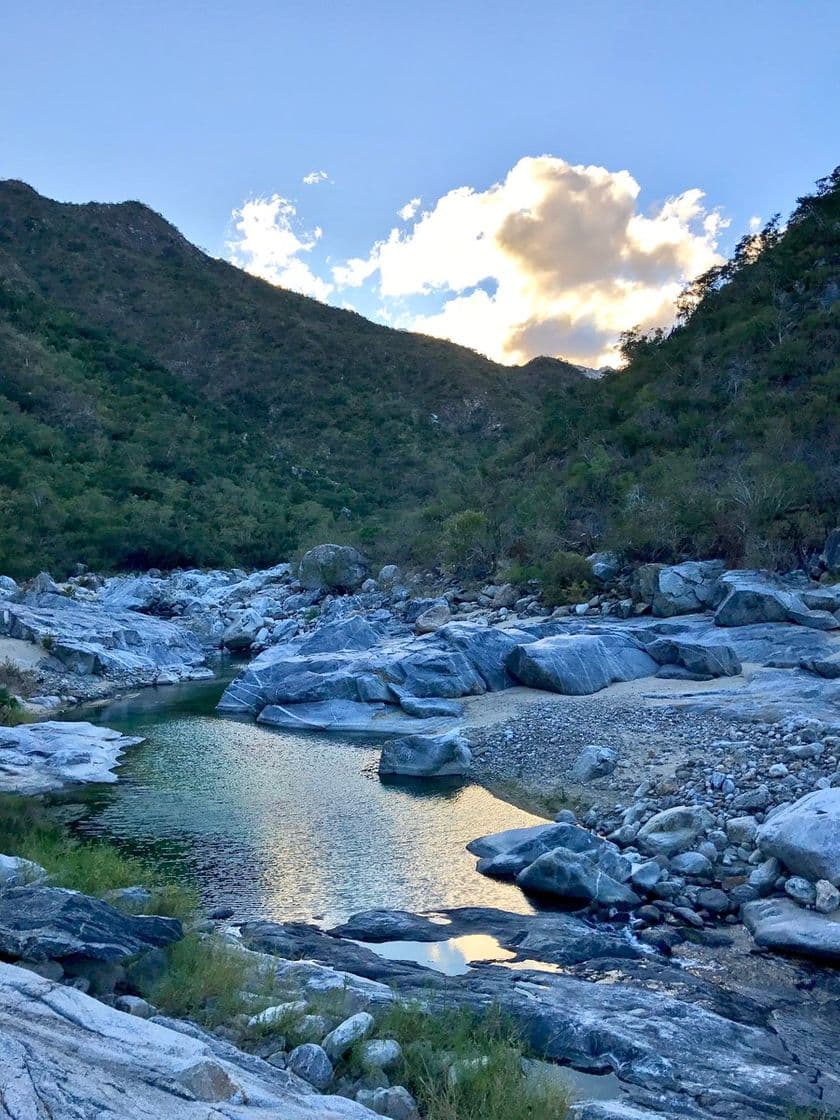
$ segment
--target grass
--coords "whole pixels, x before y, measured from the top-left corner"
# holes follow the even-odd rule
[[[395,1038],[403,1048],[402,1068],[395,1070],[391,1081],[405,1085],[415,1098],[426,1120],[562,1120],[568,1112],[571,1095],[556,1084],[531,1080],[522,1072],[527,1050],[515,1026],[495,1008],[479,1014],[466,1009],[447,1009],[430,1012],[415,1004],[397,1003],[387,1010],[377,1024],[376,1037]],[[358,1062],[358,1052],[349,1060]]]
[[[155,913],[184,919],[196,910],[196,895],[191,889],[164,876],[148,862],[126,854],[113,845],[103,841],[83,841],[69,834],[64,826],[51,819],[42,802],[29,798],[9,794],[0,796],[0,853],[25,857],[43,866],[49,873],[53,884],[100,897],[112,890],[142,884],[154,893],[148,909]]]
[[[183,939],[167,948],[168,966],[166,974],[146,994],[154,1004],[170,1015],[190,1018],[209,1028],[228,1023],[247,1012],[253,1015],[255,1002],[249,995],[255,988],[263,990],[257,993],[266,996],[269,976],[254,976],[254,968],[246,954],[214,937],[203,937],[193,932],[188,932]]]

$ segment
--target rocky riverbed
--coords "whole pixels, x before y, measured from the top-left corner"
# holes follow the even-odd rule
[[[365,1014],[402,991],[436,1006],[444,999],[477,1008],[500,1003],[548,1058],[591,1072],[613,1070],[621,1086],[620,1100],[577,1106],[588,1117],[782,1115],[794,1107],[837,1109],[840,1099],[832,1033],[840,1023],[840,994],[832,970],[840,954],[840,589],[798,575],[728,572],[717,562],[647,567],[626,578],[602,572],[604,590],[585,603],[548,612],[535,594],[489,585],[479,590],[407,579],[390,567],[373,579],[354,550],[322,545],[294,572],[285,564],[261,573],[182,573],[101,579],[85,574],[59,586],[43,575],[29,589],[3,583],[0,634],[27,647],[28,666],[53,693],[28,698],[36,712],[104,692],[209,674],[212,660],[231,652],[255,655],[226,691],[219,711],[278,727],[351,731],[383,736],[382,776],[471,777],[557,821],[472,841],[478,873],[504,879],[563,912],[526,915],[476,909],[434,915],[365,913],[329,933],[304,924],[251,923],[227,936],[278,961],[313,960],[351,985]],[[514,962],[482,965],[447,981],[417,963],[390,964],[374,950],[378,942],[433,942],[477,935],[494,938]],[[20,734],[0,747],[7,788],[38,758],[28,789],[35,790],[44,759]],[[377,1113],[400,1117],[399,1095],[356,1084],[352,1095]],[[54,782],[98,779],[89,756],[51,766]],[[109,771],[124,745],[109,741]]]

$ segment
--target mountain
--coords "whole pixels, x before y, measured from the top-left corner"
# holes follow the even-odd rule
[[[202,564],[268,564],[318,540],[350,540],[381,559],[431,564],[441,560],[476,576],[500,570],[516,580],[562,574],[579,590],[580,554],[610,547],[633,559],[674,560],[691,555],[721,555],[734,564],[788,567],[809,562],[840,517],[840,177],[838,170],[801,199],[784,228],[777,220],[740,242],[731,261],[699,278],[685,294],[674,329],[624,338],[625,368],[598,374],[547,357],[518,368],[501,367],[460,346],[383,327],[265,283],[199,251],[159,216],[139,203],[67,205],[51,202],[19,182],[0,182],[0,571],[24,575],[46,565],[61,571],[79,560],[96,567]]]
[[[10,451],[0,469],[0,570],[23,573],[48,564],[62,569],[79,560],[98,567],[236,563],[261,565],[324,536],[356,539],[375,551],[396,555],[448,512],[458,509],[486,463],[536,421],[548,388],[581,380],[580,371],[563,362],[511,370],[454,344],[387,328],[266,283],[199,251],[165,220],[141,203],[69,205],[50,201],[19,181],[0,182],[0,435]]]

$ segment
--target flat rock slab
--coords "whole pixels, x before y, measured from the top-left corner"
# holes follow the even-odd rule
[[[111,962],[122,960],[144,950],[169,944],[180,939],[182,931],[181,923],[174,919],[155,916],[137,916],[125,914],[105,902],[74,891],[36,885],[12,888],[0,893],[0,954],[8,958],[37,961],[77,958]]]
[[[6,964],[0,964],[0,1101],[9,1120],[34,1120],[42,1117],[123,1120],[254,1120],[274,1116],[290,1120],[372,1120],[372,1112],[345,1098],[319,1095],[300,1079],[191,1028],[188,1034],[171,1028],[166,1020],[146,1020],[117,1011],[70,987],[59,986],[32,973]]]
[[[260,713],[256,722],[272,727],[298,730],[327,731],[389,736],[394,735],[423,734],[448,731],[456,726],[457,721],[450,717],[421,718],[409,715],[393,705],[381,703],[367,703],[349,700],[327,700],[308,703],[266,706]]]
[[[120,757],[125,750],[144,741],[142,737],[125,736],[114,730],[84,722],[47,721],[13,727],[0,727],[0,791],[33,794],[46,792],[76,783],[113,782],[117,780],[113,771]]]
[[[757,945],[776,951],[802,956],[833,964],[840,964],[840,914],[825,915],[802,908],[788,898],[771,898],[748,903],[742,910],[744,923],[752,934]]]

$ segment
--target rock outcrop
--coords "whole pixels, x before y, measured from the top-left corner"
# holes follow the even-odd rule
[[[384,745],[380,758],[379,769],[380,776],[397,776],[435,778],[467,775],[471,761],[471,752],[465,740],[456,730],[442,735],[416,735],[391,740]]]
[[[48,792],[71,784],[116,781],[114,770],[122,753],[130,747],[143,742],[141,737],[123,735],[110,729],[85,722],[47,721],[10,727],[0,727],[0,791],[33,794]]]

